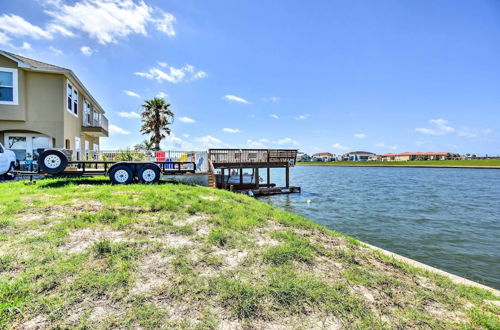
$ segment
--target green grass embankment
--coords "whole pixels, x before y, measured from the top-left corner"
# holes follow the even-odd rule
[[[196,329],[285,327],[290,328],[499,328],[499,309],[488,302],[497,300],[490,291],[454,284],[448,279],[391,259],[363,246],[356,240],[325,228],[303,218],[242,195],[207,188],[172,184],[113,186],[105,179],[47,179],[27,187],[20,182],[0,184],[0,328],[128,328],[132,327],[153,328],[164,327]]]
[[[427,161],[390,161],[392,162],[380,161],[356,162],[352,161],[330,162],[298,162],[297,165],[311,165],[334,166],[425,166],[423,167],[432,166],[441,166],[446,167],[446,166],[469,167],[500,167],[500,159],[487,159],[483,160],[445,160],[439,161],[435,160]]]

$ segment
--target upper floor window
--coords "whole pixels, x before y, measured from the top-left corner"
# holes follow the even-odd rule
[[[0,104],[11,105],[18,105],[18,73],[17,69],[7,68],[0,67]]]
[[[91,105],[90,104],[87,100],[84,100],[83,106],[84,116],[84,124],[87,125],[91,125],[92,123]]]
[[[77,89],[72,86],[72,85],[68,83],[67,88],[67,110],[69,111],[76,116],[78,116],[78,93]]]

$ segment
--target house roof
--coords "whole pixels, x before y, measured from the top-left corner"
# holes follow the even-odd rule
[[[63,74],[67,77],[70,77],[80,85],[80,89],[81,87],[101,112],[105,112],[97,101],[78,78],[72,70],[66,68],[43,62],[36,60],[17,54],[1,50],[0,49],[0,54],[18,63],[18,67],[28,70],[44,72],[57,73]]]
[[[354,151],[352,152],[347,153],[350,154],[368,154],[375,155],[374,153],[365,151]]]
[[[446,155],[449,153],[445,152],[405,152],[397,154],[393,153],[387,153],[381,156],[402,156],[423,155],[427,156],[436,155]]]
[[[21,61],[30,65],[31,67],[43,69],[50,69],[65,70],[69,71],[71,70],[62,67],[50,64],[36,60],[25,57],[21,55],[3,51],[4,53],[9,55]]]
[[[332,157],[333,155],[332,153],[326,152],[319,152],[321,153],[316,153],[311,156],[315,157],[313,156],[320,157]]]

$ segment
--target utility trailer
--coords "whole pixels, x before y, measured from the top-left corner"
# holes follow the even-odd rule
[[[38,159],[38,171],[18,171],[17,173],[23,175],[33,175],[40,174],[58,176],[108,176],[113,184],[130,184],[137,178],[140,182],[145,184],[159,182],[161,175],[175,175],[189,173],[195,173],[197,165],[193,162],[184,162],[164,161],[160,162],[152,161],[100,161],[90,160],[84,161],[78,160],[76,161],[70,160],[71,151],[67,150],[53,149],[49,149],[41,152]]]

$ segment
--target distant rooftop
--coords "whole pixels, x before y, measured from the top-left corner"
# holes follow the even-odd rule
[[[347,153],[350,154],[368,154],[375,155],[374,153],[365,151],[354,151],[352,152]]]
[[[316,153],[311,156],[315,157],[332,157],[333,155],[332,153],[326,152],[318,152],[320,153]]]
[[[418,155],[432,156],[435,155],[446,155],[449,153],[445,152],[404,152],[402,153],[397,154],[393,153],[388,153],[381,155],[384,156],[393,156]]]

